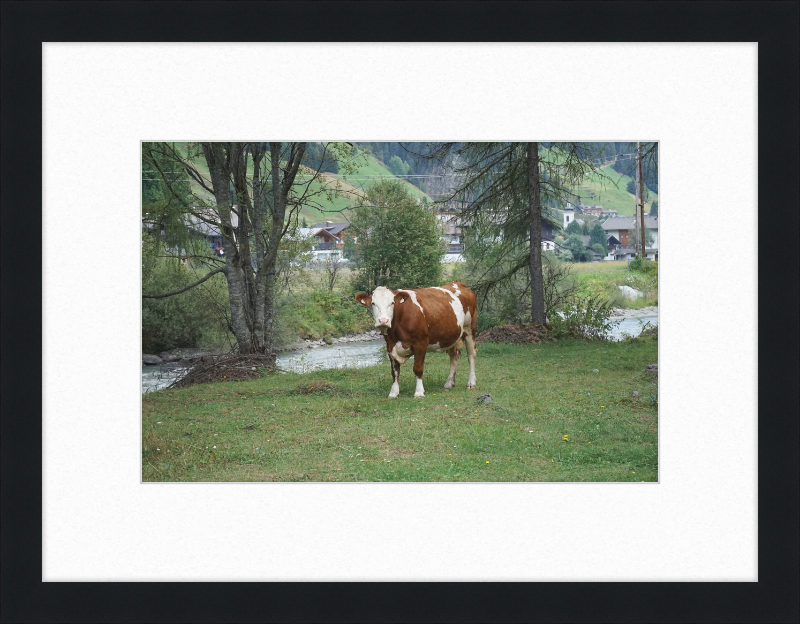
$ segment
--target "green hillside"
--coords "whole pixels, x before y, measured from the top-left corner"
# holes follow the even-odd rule
[[[308,193],[313,196],[312,205],[303,206],[300,212],[300,219],[305,219],[309,224],[329,220],[335,221],[343,217],[347,217],[348,208],[355,197],[363,194],[373,184],[385,178],[396,179],[386,166],[371,154],[365,153],[362,159],[363,164],[353,173],[345,174],[324,173],[320,175],[328,181],[327,186],[318,180],[312,181]],[[430,197],[409,182],[402,180],[414,198],[427,198],[430,202]],[[208,176],[208,167],[203,157],[197,157],[193,162],[203,176]],[[208,197],[209,193],[192,180],[191,189],[201,197]],[[175,143],[176,147],[185,151],[186,143]],[[338,192],[325,192],[324,185],[331,189],[338,188]],[[302,177],[298,177],[298,182],[302,182]]]
[[[383,163],[370,154],[367,154],[367,162],[356,171],[358,172],[344,176],[340,176],[350,184],[357,188],[367,190],[374,182],[380,181],[368,176],[386,176],[390,178],[396,178]],[[429,196],[412,184],[402,179],[412,196],[416,198],[427,198],[430,200]]]
[[[582,203],[586,205],[602,205],[604,209],[615,210],[621,215],[633,216],[635,208],[635,199],[634,195],[626,191],[627,184],[631,180],[630,176],[620,174],[609,165],[586,177],[584,184],[572,190],[580,195]],[[647,213],[652,202],[658,199],[658,194],[646,190],[647,198],[645,204]]]
[[[362,164],[355,172],[346,174],[322,173],[328,184],[324,185],[318,180],[311,183],[310,191],[314,196],[312,204],[301,208],[300,217],[310,224],[326,220],[336,221],[347,217],[349,207],[356,196],[362,195],[370,186],[383,179],[397,179],[380,159],[366,152],[361,160]],[[605,209],[616,210],[620,215],[633,216],[635,208],[635,199],[633,194],[627,192],[626,187],[631,178],[614,170],[610,164],[587,176],[581,185],[572,190],[580,196],[583,205],[602,205]],[[426,198],[431,202],[431,197],[406,180],[402,180],[413,197],[421,199]],[[204,158],[196,158],[195,163],[201,174],[208,175],[207,167]],[[648,212],[652,202],[658,199],[658,194],[648,191],[646,205]],[[193,181],[192,188],[201,198],[210,195]],[[330,188],[339,186],[339,193],[323,193],[323,186]],[[185,144],[177,143],[176,147],[185,148]]]
[[[340,215],[347,217],[349,205],[354,197],[362,195],[374,184],[384,179],[397,179],[382,162],[370,154],[365,154],[366,161],[355,172],[346,174],[322,174],[334,187],[337,183],[340,188],[339,192],[323,200],[320,196],[318,200],[322,205],[321,210],[311,206],[304,206],[301,211],[301,219],[305,218],[310,223],[314,223],[323,219],[336,220],[337,214],[332,215],[326,211],[343,211]],[[401,180],[413,197],[421,199],[426,198],[431,201],[430,197],[419,189],[405,180]],[[321,186],[321,182],[313,182],[311,190],[318,190]]]

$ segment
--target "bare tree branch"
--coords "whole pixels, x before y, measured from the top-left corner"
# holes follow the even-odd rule
[[[142,298],[153,298],[155,299],[164,298],[176,295],[186,291],[202,283],[214,275],[224,271],[226,267],[220,267],[208,273],[205,277],[185,287],[168,293],[160,294],[142,294]]]

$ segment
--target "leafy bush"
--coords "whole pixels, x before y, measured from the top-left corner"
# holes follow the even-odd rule
[[[630,262],[629,267],[631,271],[634,271],[657,277],[658,273],[658,262],[643,258],[637,256],[635,259]]]
[[[483,332],[497,326],[502,324],[502,320],[496,316],[487,312],[479,312],[478,314],[476,335],[479,335]]]
[[[612,309],[610,302],[604,301],[599,298],[593,297],[581,298],[575,297],[570,300],[567,305],[563,307],[560,314],[555,314],[550,323],[554,336],[558,338],[569,337],[587,340],[606,340],[611,328],[610,318]]]
[[[369,331],[372,327],[373,321],[367,310],[346,294],[324,290],[313,290],[303,293],[302,298],[290,298],[287,305],[291,319],[288,323],[294,332],[302,338],[318,339],[322,338]]]
[[[658,283],[657,274],[650,274],[643,272],[621,270],[614,271],[591,273],[580,273],[576,275],[582,295],[601,298],[610,302],[612,307],[625,308],[637,308],[658,305]],[[624,296],[619,287],[627,285],[643,292],[644,296],[634,301]]]
[[[634,342],[640,339],[651,339],[657,342],[658,338],[658,325],[653,325],[648,321],[641,326],[638,334],[629,334],[625,332],[621,332],[621,340],[623,341]]]
[[[142,348],[145,353],[155,353],[179,347],[218,347],[229,343],[231,335],[227,325],[228,294],[226,281],[222,274],[217,274],[199,286],[177,295],[160,299],[142,299]],[[208,270],[205,266],[197,273],[173,260],[158,258],[149,258],[143,268],[143,293],[164,293],[179,289],[195,281]]]

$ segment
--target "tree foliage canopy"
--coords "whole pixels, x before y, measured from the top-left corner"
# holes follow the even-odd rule
[[[477,143],[445,143],[429,144],[426,158],[437,158],[449,168],[456,183],[446,201],[458,209],[466,236],[465,253],[469,275],[464,276],[482,300],[495,293],[502,293],[518,283],[517,274],[524,275],[526,280],[536,280],[537,276],[531,274],[531,255],[539,251],[531,248],[532,233],[537,240],[541,234],[533,231],[540,225],[534,225],[534,202],[539,208],[541,221],[550,222],[556,230],[561,225],[555,209],[580,200],[573,191],[586,174],[593,170],[592,155],[596,152],[590,144],[574,143],[543,143],[481,142]],[[532,198],[530,156],[535,156],[538,198]],[[541,274],[541,259],[534,270]],[[532,146],[536,146],[536,154],[528,154]],[[537,289],[535,285],[530,288],[532,296]]]
[[[593,245],[597,244],[604,248],[602,249],[607,249],[608,243],[608,238],[603,228],[600,223],[595,223],[591,229],[589,233],[590,239],[590,245]]]
[[[231,327],[240,352],[264,354],[274,358],[273,341],[276,290],[281,270],[290,260],[285,238],[291,242],[296,236],[285,236],[297,229],[297,216],[302,206],[321,206],[320,199],[336,192],[320,172],[334,160],[339,170],[354,158],[354,148],[348,144],[320,144],[309,156],[306,143],[260,142],[212,142],[180,145],[162,142],[142,144],[144,197],[143,222],[164,231],[167,251],[172,247],[177,256],[190,231],[219,236],[224,244],[224,257],[211,256],[206,242],[205,253],[195,247],[190,255],[206,264],[209,274],[223,271],[228,285]],[[146,299],[165,295],[143,294]]]
[[[354,259],[359,271],[356,278],[356,288],[370,291],[380,285],[393,289],[402,288],[420,288],[439,285],[442,278],[441,258],[445,252],[442,230],[435,213],[416,201],[409,193],[402,182],[396,180],[380,181],[371,187],[364,198],[355,205],[351,220],[353,232],[357,238]]]

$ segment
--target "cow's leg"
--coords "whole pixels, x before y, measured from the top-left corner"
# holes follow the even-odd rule
[[[391,365],[392,375],[393,379],[393,383],[390,391],[389,398],[396,398],[399,394],[399,381],[400,363],[395,360],[391,355],[389,358]]]
[[[456,345],[448,352],[450,359],[450,370],[449,375],[444,385],[444,389],[450,389],[454,387],[457,368],[461,357],[461,350],[460,345]]]
[[[474,333],[472,332],[467,332],[465,339],[469,364],[469,377],[467,387],[469,389],[476,388],[475,363],[477,350],[475,342]]]
[[[427,344],[422,343],[414,344],[414,364],[413,368],[416,378],[416,388],[414,396],[416,398],[420,398],[424,397],[424,389],[422,380],[426,350]]]

